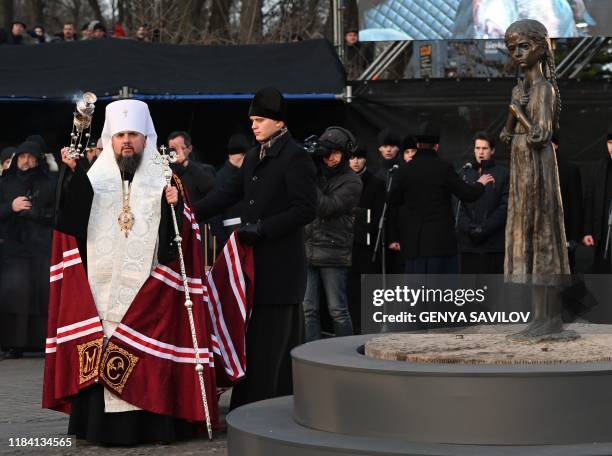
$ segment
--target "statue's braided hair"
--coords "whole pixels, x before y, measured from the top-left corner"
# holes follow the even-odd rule
[[[530,39],[536,44],[544,49],[544,53],[542,58],[543,70],[544,75],[554,88],[556,100],[554,117],[553,122],[553,127],[556,131],[559,127],[559,119],[562,107],[561,99],[557,81],[555,60],[550,39],[546,27],[538,21],[530,19],[526,19],[515,22],[509,26],[505,34],[505,40],[507,44],[511,35],[516,34],[524,35]]]

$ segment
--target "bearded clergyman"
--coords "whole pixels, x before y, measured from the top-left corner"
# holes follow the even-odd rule
[[[172,203],[179,215],[184,211],[177,187],[167,186],[157,147],[157,137],[147,104],[136,100],[121,100],[108,104],[102,136],[103,152],[87,172],[82,160],[72,159],[67,148],[62,150],[63,169],[60,176],[58,205],[56,212],[56,229],[75,237],[87,274],[87,278],[103,328],[105,341],[111,338],[140,289],[156,266],[168,262],[176,256],[177,248],[173,240]],[[111,445],[130,445],[152,441],[172,442],[194,436],[194,425],[180,419],[143,410],[121,399],[98,382],[81,390],[72,399],[69,433],[93,443]]]

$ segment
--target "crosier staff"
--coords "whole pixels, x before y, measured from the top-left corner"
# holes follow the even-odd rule
[[[173,203],[170,203],[173,224],[175,236],[174,239],[177,245],[179,262],[185,297],[184,305],[187,311],[189,320],[193,345],[195,360],[195,370],[198,376],[209,439],[212,440],[212,429],[203,372],[204,368],[200,359],[197,335],[194,320],[192,307],[193,303],[190,297],[182,247],[182,239],[179,232],[178,225]],[[164,169],[164,177],[167,183],[167,187],[171,186],[172,174],[170,163],[176,162],[176,153],[173,149],[166,153],[167,148],[161,145],[160,159]]]

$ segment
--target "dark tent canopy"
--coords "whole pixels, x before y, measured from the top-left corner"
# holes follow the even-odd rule
[[[344,71],[331,45],[325,40],[312,40],[293,43],[234,46],[211,46],[158,44],[119,39],[103,39],[70,43],[63,42],[32,46],[0,46],[0,98],[8,99],[62,99],[71,98],[81,90],[93,91],[99,96],[115,96],[124,85],[134,90],[141,96],[155,98],[204,99],[211,96],[234,97],[247,96],[262,87],[273,85],[286,94],[293,94],[295,98],[331,98],[342,91],[344,84]]]

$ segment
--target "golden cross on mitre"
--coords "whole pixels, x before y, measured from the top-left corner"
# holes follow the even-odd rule
[[[128,110],[126,109],[122,111],[123,113],[125,118],[127,118],[128,112]]]

